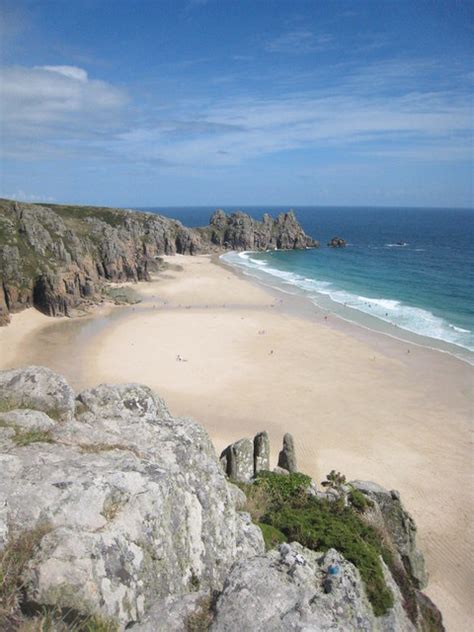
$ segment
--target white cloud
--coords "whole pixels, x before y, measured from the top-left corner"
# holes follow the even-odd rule
[[[299,29],[286,32],[275,38],[266,42],[264,47],[267,52],[287,54],[302,54],[306,53],[326,50],[334,47],[334,38],[328,34],[316,34],[306,29]]]
[[[472,152],[472,105],[467,92],[444,89],[420,91],[418,78],[426,69],[426,64],[392,62],[373,67],[354,68],[352,74],[338,84],[311,91],[286,91],[282,97],[231,96],[223,91],[222,96],[210,102],[194,98],[127,110],[120,117],[127,95],[110,84],[90,79],[83,69],[72,66],[56,66],[36,68],[10,68],[5,71],[2,89],[4,136],[4,154],[18,158],[48,160],[79,157],[98,163],[104,161],[153,168],[168,166],[190,170],[236,166],[249,160],[290,150],[309,150],[320,153],[330,149],[371,157],[434,161],[470,159]]]
[[[62,143],[94,137],[111,130],[117,121],[116,117],[127,100],[125,93],[111,84],[101,81],[89,79],[86,70],[73,66],[51,66],[28,68],[19,66],[2,68],[0,90],[1,104],[2,148],[5,156],[47,152],[51,147],[51,143]]]
[[[182,121],[170,120],[166,123],[131,130],[118,136],[114,148],[127,156],[139,156],[146,161],[158,160],[165,163],[184,166],[216,167],[237,165],[247,160],[288,150],[309,149],[322,151],[337,148],[374,156],[383,148],[387,156],[432,160],[438,159],[435,149],[441,151],[443,160],[468,158],[470,153],[469,134],[465,132],[472,127],[470,104],[468,100],[456,99],[449,93],[412,93],[396,97],[372,97],[342,94],[337,95],[299,94],[280,98],[266,99],[253,98],[225,100],[210,106],[203,103],[199,109],[193,104],[195,120]]]
[[[78,67],[72,66],[63,65],[55,66],[42,66],[37,68],[45,70],[52,72],[55,72],[67,77],[81,81],[85,82],[88,80],[88,76],[87,72],[83,69]]]

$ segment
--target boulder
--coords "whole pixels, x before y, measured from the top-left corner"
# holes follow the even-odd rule
[[[75,410],[75,394],[63,377],[44,367],[31,366],[24,369],[17,369],[6,371],[0,371],[0,411],[6,411],[21,408],[26,408],[44,412],[53,419],[63,421],[71,419]]]
[[[264,431],[257,434],[254,438],[254,472],[255,474],[261,471],[268,471],[270,468],[270,446],[268,432]]]
[[[283,447],[279,454],[278,461],[278,466],[283,469],[287,470],[288,472],[292,473],[297,471],[297,467],[295,450],[293,436],[289,433],[285,433],[283,440]]]
[[[250,481],[254,475],[254,445],[252,439],[244,438],[228,446],[222,453],[220,459],[226,473],[231,480],[246,482]]]

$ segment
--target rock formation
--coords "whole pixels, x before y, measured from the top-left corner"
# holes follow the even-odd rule
[[[330,247],[337,248],[345,247],[347,244],[346,240],[342,238],[338,237],[334,237],[326,244]]]
[[[253,456],[254,460],[254,474],[255,474],[261,471],[268,471],[270,468],[270,446],[268,433],[265,431],[257,434],[254,438],[254,452]]]
[[[0,549],[22,532],[44,527],[44,534],[24,573],[23,582],[26,602],[39,606],[55,606],[84,614],[98,612],[125,625],[140,620],[154,602],[170,595],[180,596],[199,589],[208,591],[220,588],[234,561],[263,552],[263,540],[260,530],[235,509],[234,498],[204,429],[191,420],[171,417],[164,403],[146,387],[133,384],[117,386],[105,385],[83,392],[75,400],[63,378],[44,368],[32,367],[27,369],[0,373],[0,443],[2,474],[0,490]],[[46,415],[57,408],[64,412],[63,421],[56,421]],[[17,397],[23,387],[24,397]]]
[[[379,524],[383,524],[396,546],[405,570],[413,580],[417,588],[425,588],[428,583],[428,577],[425,567],[424,559],[416,544],[416,525],[412,517],[402,506],[399,494],[395,490],[389,491],[374,483],[363,481],[352,481],[352,485],[372,500],[376,509],[376,518]]]
[[[278,467],[279,467],[291,473],[297,471],[296,457],[293,436],[289,433],[285,433],[283,440],[283,445],[282,449],[279,454],[278,461]]]
[[[319,246],[319,243],[306,235],[297,220],[293,211],[279,214],[276,220],[269,215],[264,213],[262,222],[257,221],[245,213],[237,212],[227,215],[221,210],[217,210],[210,219],[210,227],[200,230],[201,235],[207,235],[212,243],[220,247],[233,250],[300,249]]]
[[[229,216],[222,211],[215,212],[208,228],[188,229],[179,222],[156,214],[107,208],[63,206],[57,205],[45,206],[0,200],[0,325],[8,323],[10,314],[32,306],[50,316],[73,315],[74,309],[86,307],[100,299],[106,282],[150,280],[150,273],[158,269],[160,255],[209,253],[229,249],[304,248],[317,245],[302,229],[292,212],[280,214],[276,220],[265,214],[263,222],[259,222],[242,213],[235,213]]]
[[[79,619],[92,616],[113,622],[107,627],[83,627],[89,629],[165,632],[192,630],[226,631],[343,630],[355,629],[385,632],[442,631],[441,614],[418,588],[424,580],[421,553],[416,549],[414,524],[401,505],[398,495],[372,484],[358,482],[340,486],[339,494],[357,492],[372,503],[369,508],[395,552],[389,570],[380,559],[384,580],[393,597],[390,607],[376,617],[359,570],[334,548],[313,551],[295,542],[283,543],[265,553],[262,530],[252,523],[250,515],[241,511],[246,502],[245,494],[226,478],[204,428],[187,418],[172,418],[164,402],[147,387],[138,384],[102,385],[75,395],[64,378],[41,366],[0,372],[0,575],[8,570],[8,583],[0,583],[0,630],[15,630],[27,618],[49,611]],[[268,436],[261,432],[254,438],[235,443],[228,454],[245,454],[246,474],[268,464]],[[285,493],[310,478],[289,472],[285,478],[259,469],[256,481],[261,476],[283,481]],[[9,551],[21,552],[21,564],[11,576]],[[5,608],[4,591],[14,586],[18,591]],[[405,566],[396,571],[397,554]],[[308,499],[315,493],[311,486],[307,487]]]

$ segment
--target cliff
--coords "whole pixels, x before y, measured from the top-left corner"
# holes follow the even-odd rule
[[[204,429],[192,420],[172,417],[163,401],[147,387],[138,384],[102,385],[76,395],[62,377],[40,366],[0,372],[0,459],[3,465],[0,498],[0,630],[41,629],[112,632],[128,628],[135,632],[246,631],[360,630],[390,632],[443,631],[440,612],[420,590],[424,578],[421,554],[416,548],[414,524],[396,494],[369,483],[346,484],[344,478],[332,472],[321,489],[307,476],[278,467],[277,472],[268,472],[269,443],[265,433],[236,443],[230,451],[240,475],[239,488],[228,478]],[[292,468],[297,468],[291,440],[286,436],[283,450]]]
[[[211,253],[228,249],[258,250],[272,248],[301,248],[318,245],[305,234],[292,212],[280,214],[276,220],[265,214],[263,222],[259,222],[242,213],[227,215],[221,211],[214,213],[209,227],[190,230],[177,221],[155,214],[107,208],[57,205],[45,206],[0,200],[0,324],[9,323],[9,314],[33,306],[49,316],[74,315],[74,310],[96,302],[102,296],[106,282],[149,280],[151,273],[158,268],[160,255]]]

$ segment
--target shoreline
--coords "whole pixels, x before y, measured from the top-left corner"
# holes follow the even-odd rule
[[[348,324],[365,329],[375,334],[386,336],[398,341],[450,355],[474,367],[474,351],[466,347],[438,338],[430,336],[424,336],[411,330],[358,309],[336,301],[327,295],[314,290],[310,293],[297,285],[289,284],[278,277],[264,271],[233,263],[225,259],[225,255],[230,253],[226,253],[218,256],[218,263],[247,279],[271,290],[300,299],[307,301],[310,306],[308,311],[320,310],[331,315]],[[251,254],[255,251],[246,251],[245,254]],[[290,291],[290,287],[295,291]]]
[[[467,629],[473,613],[470,598],[474,583],[470,513],[472,509],[472,453],[468,423],[472,413],[472,366],[453,356],[420,346],[407,355],[407,343],[342,320],[307,307],[306,297],[284,296],[228,266],[207,256],[165,258],[172,266],[151,282],[135,285],[144,302],[134,306],[118,307],[78,319],[53,320],[38,313],[14,315],[12,324],[0,331],[1,365],[45,364],[65,375],[77,390],[104,382],[134,381],[151,385],[166,400],[173,414],[192,416],[206,427],[218,451],[238,439],[265,429],[269,430],[274,464],[284,431],[294,433],[300,469],[313,476],[318,483],[330,469],[339,469],[351,479],[367,479],[400,491],[404,503],[419,527],[419,543],[426,557],[431,579],[427,592],[443,612],[448,630]],[[188,362],[176,361],[178,353]]]

